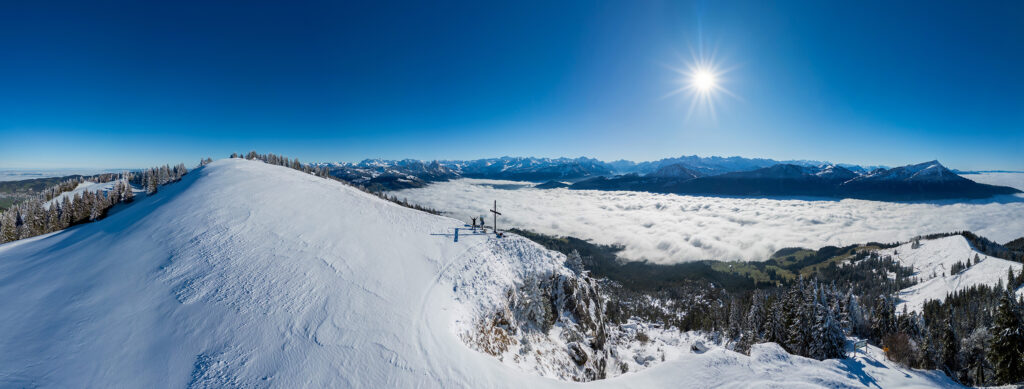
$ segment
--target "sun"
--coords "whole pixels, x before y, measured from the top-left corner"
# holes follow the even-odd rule
[[[674,81],[676,88],[664,97],[683,95],[689,98],[689,107],[686,114],[687,118],[696,113],[701,112],[708,113],[713,120],[717,120],[716,105],[721,103],[722,98],[726,96],[739,99],[726,87],[733,82],[726,75],[734,68],[730,67],[723,67],[721,63],[715,60],[714,55],[707,56],[695,54],[690,62],[680,66],[666,66],[675,73],[677,77]]]
[[[699,69],[693,73],[691,80],[692,87],[703,93],[709,92],[716,87],[716,77],[711,71],[704,69]]]

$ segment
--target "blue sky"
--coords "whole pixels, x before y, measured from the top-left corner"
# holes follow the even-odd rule
[[[1024,2],[656,2],[406,2],[321,2],[247,2],[243,5],[216,5],[211,2],[3,2],[0,11],[0,168],[133,167],[225,156],[254,149],[322,161],[374,158],[464,159],[510,155],[646,160],[682,155],[727,155],[895,165],[938,159],[954,169],[1024,169]],[[670,93],[688,83],[675,69],[686,68],[695,55],[712,61],[722,73],[718,82],[731,93],[714,92],[714,115],[704,106],[690,110],[691,95]]]

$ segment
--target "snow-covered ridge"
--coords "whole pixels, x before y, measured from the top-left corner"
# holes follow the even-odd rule
[[[924,181],[935,182],[956,180],[954,181],[964,180],[964,178],[951,171],[945,167],[936,160],[916,164],[903,166],[890,169],[878,169],[862,176],[862,180],[889,181]]]
[[[474,388],[515,387],[546,388],[574,385],[506,366],[495,358],[468,348],[459,335],[469,317],[494,307],[496,292],[530,274],[558,270],[561,257],[517,237],[462,236],[456,244],[450,233],[462,222],[403,208],[342,184],[278,166],[238,159],[217,161],[102,220],[51,234],[0,245],[0,364],[0,387],[470,387]],[[867,359],[821,362],[788,355],[772,344],[755,346],[750,358],[715,346],[703,353],[685,353],[644,371],[589,384],[594,387],[651,388],[685,385],[720,386],[792,385],[841,387],[954,386],[940,373],[903,370],[880,358],[876,348]]]
[[[995,285],[1001,281],[1005,284],[1009,268],[1017,275],[1024,265],[1018,263],[986,255],[976,250],[961,234],[930,240],[919,240],[919,246],[912,242],[893,248],[877,251],[881,256],[890,256],[897,260],[904,266],[912,267],[915,272],[913,276],[921,280],[915,285],[899,292],[900,303],[896,308],[901,313],[905,306],[907,310],[920,312],[926,300],[943,300],[948,293],[965,289],[975,285]],[[952,266],[959,262],[971,265],[956,275],[951,274]]]

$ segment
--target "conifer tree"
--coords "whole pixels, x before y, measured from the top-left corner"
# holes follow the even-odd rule
[[[72,197],[71,204],[71,224],[77,223],[84,219],[84,198],[81,193],[77,193]]]
[[[764,296],[759,290],[755,290],[752,295],[750,308],[747,313],[746,320],[746,326],[752,336],[753,341],[759,341],[763,338],[762,331],[765,324],[766,314],[764,304]]]
[[[847,296],[847,302],[845,306],[847,312],[848,326],[847,328],[850,333],[860,336],[866,336],[867,334],[863,308],[860,306],[859,297],[853,294],[852,287]]]
[[[554,314],[545,292],[541,289],[542,279],[535,276],[526,279],[521,287],[516,291],[512,304],[514,310],[517,314],[517,319],[524,321],[523,325],[532,326],[539,329],[543,332],[547,332],[554,321]]]
[[[872,331],[876,339],[880,339],[891,333],[895,332],[895,313],[894,308],[889,299],[884,296],[879,296],[872,312],[872,318],[871,323]]]
[[[760,291],[755,290],[751,298],[751,304],[748,310],[743,327],[743,331],[737,344],[737,351],[748,353],[752,345],[764,341],[761,330],[765,321],[764,316],[763,297]]]
[[[158,179],[155,174],[147,174],[147,194],[151,195],[157,192],[158,183]]]
[[[169,168],[166,164],[158,169],[158,185],[164,185],[170,181],[170,175]]]
[[[772,308],[766,316],[766,322],[764,328],[764,337],[766,341],[773,342],[782,345],[786,345],[785,310],[783,300],[783,298],[778,298],[771,304]]]
[[[845,354],[845,348],[846,338],[840,325],[834,314],[834,310],[826,307],[824,312],[825,316],[822,325],[822,331],[815,335],[822,339],[821,355],[822,359],[842,358]]]
[[[828,358],[825,351],[828,347],[824,336],[828,331],[827,327],[830,323],[828,321],[827,309],[823,301],[821,290],[816,290],[812,301],[808,307],[811,329],[810,335],[805,356],[821,360]]]
[[[26,221],[27,217],[24,206],[20,204],[17,208],[16,219],[17,220],[16,225],[17,239],[24,239],[33,236]]]
[[[60,217],[61,229],[69,227],[73,222],[73,213],[69,201],[67,197],[62,197],[60,201],[61,206],[60,207]]]
[[[16,209],[12,207],[12,208],[5,211],[0,215],[0,243],[13,241],[18,239],[17,228],[17,213]]]
[[[810,316],[807,311],[808,305],[806,302],[805,283],[801,276],[796,284],[792,286],[787,296],[787,318],[786,322],[787,334],[787,339],[786,343],[790,352],[799,355],[806,355],[807,350],[810,338]]]
[[[91,203],[89,208],[89,221],[93,221],[97,220],[101,217],[107,206],[106,200],[103,196],[99,190],[93,194]]]
[[[46,231],[47,233],[55,231],[62,229],[60,221],[59,206],[58,201],[53,201],[49,206],[47,213],[47,220]]]
[[[111,189],[107,194],[106,198],[106,204],[108,208],[119,202],[121,197],[121,191],[122,189],[120,185],[120,181],[115,181]]]
[[[961,347],[964,357],[964,363],[962,367],[965,369],[965,376],[976,385],[986,382],[986,371],[992,370],[986,359],[986,351],[991,337],[987,327],[978,327],[967,337],[961,340]]]
[[[930,327],[923,332],[918,352],[919,352],[918,359],[919,359],[921,368],[931,370],[936,368],[935,360],[936,358],[936,348],[934,340],[933,332]]]
[[[133,190],[129,182],[126,180],[122,182],[124,189],[122,192],[122,196],[121,201],[127,203],[131,203],[134,199],[134,195]]]
[[[994,370],[996,381],[1000,384],[1016,384],[1024,381],[1024,325],[1021,320],[1019,309],[1011,293],[1007,292],[1001,299],[995,315],[989,354]]]
[[[576,274],[579,275],[583,274],[584,270],[584,267],[582,259],[579,253],[575,248],[567,257],[566,262],[565,261],[567,267]]]
[[[26,218],[26,223],[31,236],[36,236],[46,233],[47,219],[47,214],[39,198],[34,198],[24,202]]]
[[[942,351],[940,357],[940,361],[946,373],[955,379],[956,373],[959,369],[957,358],[959,351],[959,345],[952,326],[950,314],[944,323],[941,332]]]

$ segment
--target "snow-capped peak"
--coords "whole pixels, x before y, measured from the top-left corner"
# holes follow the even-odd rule
[[[957,181],[966,180],[949,170],[936,160],[888,169],[877,169],[861,177],[863,180],[880,181],[925,181],[930,182]]]

